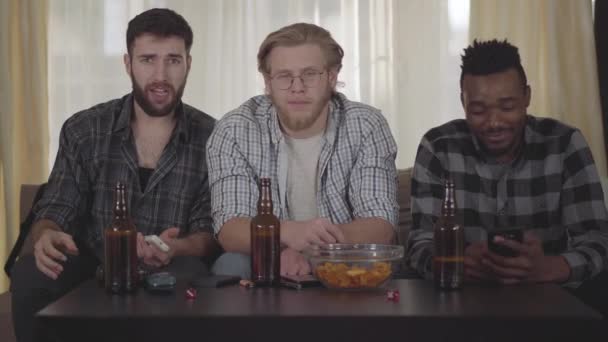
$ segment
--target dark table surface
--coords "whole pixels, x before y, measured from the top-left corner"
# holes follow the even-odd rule
[[[604,323],[601,315],[558,286],[550,284],[501,287],[468,286],[457,292],[438,292],[430,281],[419,280],[393,280],[387,288],[400,290],[400,302],[386,300],[386,290],[372,291],[339,291],[322,288],[312,288],[301,290],[261,288],[247,289],[237,285],[221,288],[201,288],[195,300],[186,300],[185,295],[186,282],[180,280],[174,293],[167,295],[153,295],[141,289],[135,295],[121,296],[109,296],[93,281],[86,282],[75,290],[39,312],[37,318],[50,334],[64,341],[151,341],[206,340],[217,339],[233,341],[244,338],[251,340],[297,340],[376,341],[390,339],[405,341],[579,341],[605,340],[599,335]]]

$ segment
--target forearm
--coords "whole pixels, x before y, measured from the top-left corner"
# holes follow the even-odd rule
[[[226,252],[232,252],[248,254],[250,253],[250,226],[251,218],[239,217],[241,218],[234,218],[227,221],[222,227],[218,235],[218,239],[221,245]]]
[[[343,232],[347,243],[366,243],[389,244],[394,243],[395,239],[395,232],[393,226],[387,221],[381,218],[359,218],[349,223],[338,225]]]
[[[433,236],[432,232],[429,232],[422,229],[414,229],[410,231],[408,238],[408,246],[406,258],[408,264],[411,268],[416,270],[421,276],[428,276],[432,269],[431,267],[433,251]]]
[[[174,252],[176,256],[207,256],[215,254],[219,250],[219,246],[211,233],[205,232],[196,232],[198,233],[193,233],[183,238],[176,239],[173,246],[176,250]]]

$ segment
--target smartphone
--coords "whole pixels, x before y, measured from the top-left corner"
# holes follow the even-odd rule
[[[488,233],[488,249],[492,252],[499,255],[507,257],[514,257],[518,254],[513,250],[503,245],[497,244],[493,241],[495,236],[502,236],[503,238],[513,240],[522,243],[523,241],[523,229],[514,229],[510,230],[506,230]]]
[[[234,284],[237,284],[242,278],[238,276],[224,275],[198,275],[190,280],[189,284],[194,287],[199,288],[217,288]]]
[[[300,290],[304,288],[317,287],[321,285],[321,283],[313,274],[306,275],[299,275],[281,276],[281,285],[285,287]]]
[[[160,272],[154,273],[145,276],[145,286],[148,291],[155,292],[173,292],[175,288],[176,282],[176,277],[172,274],[168,272]]]

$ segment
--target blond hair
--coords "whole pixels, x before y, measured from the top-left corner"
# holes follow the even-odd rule
[[[337,68],[337,72],[341,69],[344,52],[342,48],[332,37],[329,31],[316,25],[307,23],[297,23],[282,28],[269,34],[260,46],[257,57],[258,61],[258,69],[261,73],[270,74],[270,68],[268,61],[268,56],[273,48],[280,46],[296,46],[304,44],[317,44],[323,52],[326,58],[328,68]]]

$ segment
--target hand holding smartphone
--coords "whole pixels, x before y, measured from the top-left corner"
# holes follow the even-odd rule
[[[500,244],[498,244],[493,240],[497,236],[501,236],[502,238],[512,240],[521,243],[523,242],[523,229],[512,229],[510,230],[505,230],[494,232],[489,232],[487,241],[488,245],[488,249],[492,252],[499,255],[507,257],[513,257],[517,256],[517,252],[516,252],[510,248]]]

